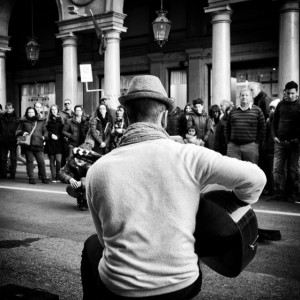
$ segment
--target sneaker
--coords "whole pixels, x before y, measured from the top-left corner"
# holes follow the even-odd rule
[[[36,184],[36,182],[33,178],[29,178],[29,184]]]

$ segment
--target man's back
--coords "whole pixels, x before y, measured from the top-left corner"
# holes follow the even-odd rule
[[[158,294],[162,292],[171,292],[190,285],[199,276],[199,270],[197,264],[198,258],[194,251],[194,239],[195,219],[198,208],[200,191],[206,184],[217,183],[229,187],[237,184],[236,177],[240,178],[241,184],[246,180],[245,176],[250,176],[250,172],[245,175],[245,168],[257,168],[247,163],[235,165],[235,160],[222,156],[215,152],[192,145],[182,145],[167,139],[159,139],[134,144],[118,148],[97,161],[88,172],[87,183],[87,194],[92,216],[96,225],[98,236],[103,236],[102,244],[106,250],[99,266],[101,279],[108,288],[124,296],[144,296]],[[253,184],[244,187],[242,195],[246,189],[250,191],[257,182],[257,178],[253,178]],[[101,223],[95,221],[98,217]]]

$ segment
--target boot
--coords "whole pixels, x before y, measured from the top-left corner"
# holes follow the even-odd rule
[[[36,184],[35,180],[33,179],[35,178],[29,178],[29,184]]]
[[[43,178],[42,181],[42,183],[47,184],[49,184],[50,180],[47,178]]]

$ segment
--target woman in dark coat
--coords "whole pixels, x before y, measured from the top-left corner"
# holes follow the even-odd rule
[[[188,128],[190,128],[193,124],[194,126],[193,117],[194,113],[191,104],[187,104],[184,108],[183,112],[184,112],[180,119],[180,135],[185,139],[188,132]]]
[[[109,152],[110,150],[111,130],[112,132],[113,121],[112,116],[108,113],[107,106],[104,104],[100,104],[97,108],[95,113],[94,115],[90,120],[90,134],[94,141],[95,141],[95,145],[93,149],[93,151],[94,151],[102,155],[103,155]]]
[[[47,132],[45,124],[45,119],[40,119],[34,107],[28,107],[23,118],[21,118],[20,122],[16,131],[16,136],[22,136],[30,134],[33,130],[31,137],[31,142],[29,146],[22,146],[26,159],[26,169],[30,184],[36,184],[34,177],[33,168],[34,159],[36,159],[38,166],[39,173],[42,178],[42,182],[46,184],[49,183],[46,173],[45,163],[44,156],[44,141],[47,137]]]
[[[63,120],[59,113],[59,109],[57,105],[53,104],[50,107],[48,116],[46,124],[46,128],[48,133],[47,146],[47,152],[49,157],[50,165],[50,169],[52,178],[52,182],[59,182],[58,175],[61,168],[61,162],[63,150],[63,141],[62,130],[64,126]]]

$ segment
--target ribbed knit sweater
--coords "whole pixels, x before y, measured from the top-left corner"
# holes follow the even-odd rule
[[[228,117],[228,121],[225,128],[225,137],[227,143],[232,142],[239,145],[247,144],[253,142],[260,144],[262,143],[265,137],[265,133],[266,129],[265,119],[262,111],[258,106],[252,105],[250,109],[250,106],[247,110],[243,110],[239,107],[232,109]]]

